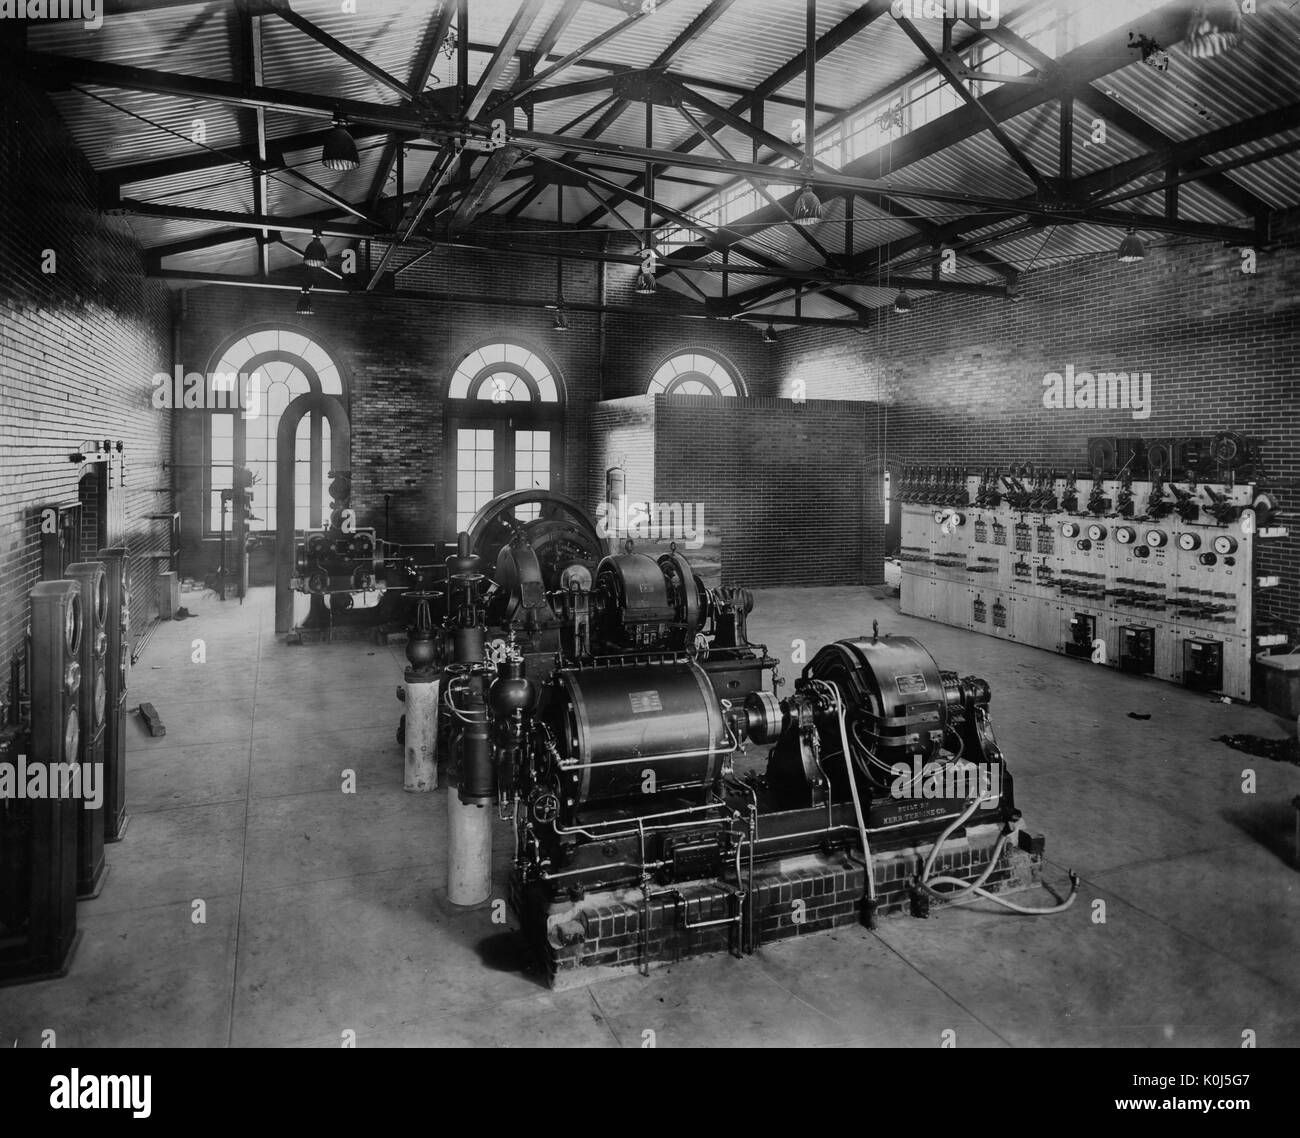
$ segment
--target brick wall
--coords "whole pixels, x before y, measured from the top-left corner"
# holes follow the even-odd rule
[[[588,506],[603,499],[604,458],[587,456],[599,401],[644,393],[655,368],[670,354],[698,346],[726,357],[751,391],[771,389],[773,356],[756,329],[731,323],[685,318],[694,306],[664,289],[653,299],[631,294],[632,266],[610,265],[603,280],[595,262],[565,261],[564,293],[567,303],[597,303],[603,292],[610,303],[637,303],[645,317],[606,315],[603,335],[598,314],[571,311],[568,332],[553,331],[554,311],[480,302],[481,296],[549,303],[556,299],[554,258],[514,256],[471,248],[443,249],[395,278],[398,289],[466,297],[454,302],[400,298],[377,291],[349,296],[316,295],[314,317],[297,318],[292,291],[200,287],[186,292],[181,319],[181,360],[186,370],[206,371],[229,338],[247,327],[275,324],[297,328],[331,352],[351,384],[353,499],[360,525],[383,529],[384,493],[390,496],[391,537],[397,542],[443,541],[445,388],[460,360],[477,346],[496,340],[516,340],[540,354],[554,366],[566,392],[563,469],[556,471],[552,486],[582,500],[590,495],[594,468],[599,467],[599,494]],[[215,542],[205,542],[199,559],[201,480],[197,470],[182,473],[181,496],[188,573],[215,564]],[[190,457],[202,454],[202,413],[180,412],[181,449]],[[382,250],[371,250],[373,264]]]
[[[6,206],[0,228],[0,661],[21,647],[29,615],[28,593],[40,577],[38,508],[54,502],[78,501],[80,468],[67,458],[91,439],[123,440],[125,539],[133,557],[133,627],[138,633],[152,614],[154,563],[142,555],[165,548],[167,527],[145,516],[170,509],[170,493],[155,490],[168,484],[162,463],[170,457],[170,422],[150,407],[151,376],[170,367],[170,315],[164,286],[144,280],[142,256],[124,220],[98,216],[91,173],[46,99],[23,86],[0,78],[0,93],[5,107],[0,144],[0,194]],[[53,250],[55,272],[42,272],[45,250]]]
[[[890,469],[913,463],[958,463],[974,468],[1025,460],[1063,470],[1086,465],[1086,439],[1095,435],[1136,436],[1211,435],[1226,428],[1261,439],[1270,480],[1291,508],[1300,507],[1300,250],[1291,236],[1281,248],[1259,255],[1257,275],[1243,275],[1237,249],[1179,242],[1149,249],[1144,263],[1122,266],[1109,254],[1026,274],[1018,304],[954,295],[917,300],[906,318],[882,310],[877,326],[863,334],[821,329],[782,333],[778,390],[787,395],[795,378],[804,378],[809,398],[886,399],[881,435]],[[1143,371],[1152,374],[1152,413],[1135,421],[1128,410],[1047,409],[1042,404],[1043,377],[1072,363],[1080,370]],[[1262,543],[1257,569],[1284,576],[1284,588],[1264,594],[1256,616],[1281,618],[1300,634],[1300,526],[1293,519],[1289,538]]]
[[[655,396],[655,501],[703,504],[705,524],[720,528],[725,552],[723,583],[753,586],[861,584],[882,581],[884,536],[878,441],[878,406],[861,402],[811,401],[799,404],[770,397],[719,400],[701,396]]]

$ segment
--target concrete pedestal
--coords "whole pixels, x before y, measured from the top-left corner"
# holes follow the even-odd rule
[[[464,805],[454,787],[447,792],[449,825],[448,898],[454,904],[465,906],[481,904],[489,898],[491,891],[491,856],[494,813],[492,806]]]
[[[405,683],[404,790],[411,792],[424,792],[437,789],[437,714],[441,686],[436,672],[427,676],[407,668],[404,679]]]

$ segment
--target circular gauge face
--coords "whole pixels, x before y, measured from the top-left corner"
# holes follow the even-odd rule
[[[1095,523],[1088,526],[1088,537],[1094,541],[1099,541],[1104,540],[1107,535],[1107,528],[1103,525]]]
[[[1206,552],[1198,555],[1198,560],[1201,565],[1208,566],[1212,566],[1216,564],[1218,559],[1217,554],[1210,552]]]
[[[64,762],[73,762],[77,760],[80,740],[80,724],[77,709],[73,706],[68,712],[65,720],[64,737]]]
[[[96,669],[94,689],[94,721],[97,726],[103,722],[107,700],[105,673],[103,667]]]
[[[94,576],[94,611],[93,615],[94,623],[97,628],[102,628],[107,619],[108,603],[107,599],[106,576],[101,572]]]
[[[1179,548],[1185,551],[1194,551],[1200,547],[1200,537],[1194,533],[1184,532],[1179,534],[1177,539]]]
[[[1147,545],[1152,548],[1163,548],[1167,542],[1167,535],[1164,530],[1154,529],[1146,531],[1145,540]]]
[[[1235,552],[1238,544],[1235,538],[1228,535],[1219,535],[1214,538],[1213,544],[1213,548],[1215,552],[1221,555],[1227,555]]]
[[[1066,522],[1061,525],[1061,532],[1064,537],[1070,538],[1077,537],[1080,532],[1080,526],[1074,522]]]
[[[81,671],[80,664],[74,660],[67,664],[64,674],[64,689],[68,696],[74,696],[79,689],[81,678]]]
[[[101,658],[105,656],[107,651],[108,641],[107,635],[101,631],[96,634],[94,644],[94,654],[96,658]]]
[[[124,642],[120,647],[120,656],[119,667],[120,685],[123,692],[127,689],[128,683],[130,660],[130,654],[127,646]]]
[[[81,627],[81,608],[79,594],[74,593],[70,597],[65,612],[65,641],[66,649],[69,654],[75,654],[79,648]]]
[[[1114,534],[1115,540],[1121,544],[1132,544],[1136,537],[1136,532],[1132,527],[1124,526],[1120,526],[1115,529]]]
[[[1085,552],[1091,549],[1092,543],[1089,539],[1083,538],[1076,541],[1076,548],[1081,551]]]
[[[942,511],[935,511],[933,514],[933,521],[938,524],[944,522],[945,516]]]

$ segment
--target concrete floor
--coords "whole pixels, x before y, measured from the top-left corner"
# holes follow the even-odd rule
[[[951,1029],[959,1046],[1239,1046],[1243,1030],[1254,1030],[1260,1047],[1300,1044],[1300,872],[1289,863],[1300,769],[1246,756],[1211,740],[1224,732],[1279,735],[1295,727],[1258,709],[1230,706],[1178,688],[897,614],[897,603],[861,588],[759,591],[750,634],[786,660],[796,636],[810,647],[871,628],[921,638],[943,668],[981,675],[992,684],[994,721],[1028,826],[1047,835],[1048,880],[1061,886],[1070,867],[1084,877],[1079,901],[1066,914],[1025,919],[984,904],[944,910],[926,921],[892,917],[875,932],[853,928],[774,944],[741,961],[722,955],[552,995],[528,965],[509,926],[493,924],[491,910],[453,911],[445,901],[445,793],[405,794],[395,736],[402,650],[357,643],[288,648],[274,637],[270,590],[257,590],[244,605],[185,595],[197,619],[161,625],[134,673],[129,703],[154,702],[168,733],[152,740],[137,719],[128,724],[130,829],[108,852],[111,871],[101,897],[79,907],[83,942],[65,980],[0,990],[0,1046],[35,1046],[51,1027],[60,1046],[337,1046],[350,1030],[358,1045],[641,1046],[651,1030],[658,1045],[937,1045]],[[510,853],[505,827],[498,838],[500,881]],[[1257,771],[1257,794],[1242,794],[1241,771]],[[357,794],[339,792],[344,769],[356,771]],[[206,663],[192,663],[194,639],[206,641]],[[206,923],[193,922],[196,900],[206,903]]]

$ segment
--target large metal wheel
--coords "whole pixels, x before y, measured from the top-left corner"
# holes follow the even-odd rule
[[[546,590],[560,588],[560,576],[568,565],[579,562],[593,569],[603,555],[603,543],[589,514],[577,501],[557,491],[529,488],[500,495],[484,505],[472,518],[468,528],[471,551],[479,556],[480,571],[495,581],[498,557],[503,549],[516,539],[531,547],[541,568]],[[523,516],[531,513],[537,514],[529,520]],[[536,511],[524,508],[536,506]]]

